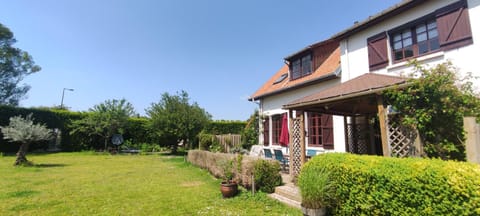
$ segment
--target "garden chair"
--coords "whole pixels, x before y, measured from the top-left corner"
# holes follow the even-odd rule
[[[278,162],[279,161],[282,166],[282,168],[285,172],[287,170],[285,169],[289,166],[289,162],[288,158],[285,158],[282,151],[278,149],[274,149],[274,152],[275,158]]]
[[[313,149],[308,149],[306,153],[306,157],[308,161],[310,159],[317,154],[317,151]]]
[[[264,155],[266,159],[273,159],[273,155],[271,150],[272,149],[264,148]]]

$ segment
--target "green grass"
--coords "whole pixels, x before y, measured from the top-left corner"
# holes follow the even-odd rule
[[[300,210],[290,208],[259,193],[253,196],[248,191],[243,191],[237,197],[229,199],[223,199],[219,190],[220,181],[214,178],[205,171],[186,163],[182,157],[173,157],[154,155],[99,155],[92,153],[59,153],[43,155],[27,155],[28,159],[34,162],[35,166],[31,167],[16,167],[12,165],[14,161],[14,156],[0,156],[0,215],[301,215]]]

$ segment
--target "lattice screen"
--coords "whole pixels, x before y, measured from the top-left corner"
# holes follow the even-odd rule
[[[347,141],[349,152],[357,154],[368,154],[369,137],[365,135],[368,134],[368,124],[364,123],[363,124],[359,123],[354,124],[352,123],[348,123],[346,128],[347,136],[348,140]],[[366,117],[362,117],[360,118],[364,118]]]
[[[292,133],[292,138],[290,144],[291,146],[292,144],[290,158],[291,168],[290,173],[292,176],[296,176],[300,173],[301,165],[302,167],[301,160],[301,132],[302,134],[301,127],[301,122],[302,122],[300,118],[294,118],[293,121],[291,135]]]
[[[400,124],[400,120],[399,115],[395,114],[389,114],[387,120],[387,130],[388,142],[390,149],[391,156],[402,157],[417,156],[418,154],[415,148],[415,140],[417,135],[416,131],[404,127]]]

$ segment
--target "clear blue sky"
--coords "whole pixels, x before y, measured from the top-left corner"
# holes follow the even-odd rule
[[[300,0],[296,1],[274,0],[73,0],[60,1],[56,0],[0,0],[0,23],[11,29],[18,41],[15,46],[29,52],[42,70],[38,73],[29,76],[23,81],[32,86],[27,98],[21,102],[21,107],[60,105],[63,88],[73,88],[74,92],[65,92],[64,104],[73,110],[84,111],[108,99],[126,99],[134,105],[138,113],[143,114],[150,105],[159,101],[163,92],[174,94],[182,90],[187,91],[192,99],[212,115],[214,119],[246,120],[258,106],[246,99],[283,65],[283,58],[311,44],[325,39],[353,25],[354,21],[361,21],[399,2],[399,0]]]

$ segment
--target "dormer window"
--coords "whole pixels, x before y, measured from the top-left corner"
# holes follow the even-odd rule
[[[309,54],[292,61],[290,65],[291,80],[299,79],[312,73],[312,58],[310,54]]]

